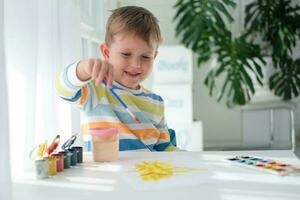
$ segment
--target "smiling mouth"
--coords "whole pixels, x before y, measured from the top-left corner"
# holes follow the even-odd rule
[[[141,73],[134,73],[125,71],[125,74],[129,76],[134,78],[135,77],[139,76]]]

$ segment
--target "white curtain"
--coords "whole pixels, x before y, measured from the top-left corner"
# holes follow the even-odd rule
[[[29,0],[25,1],[21,0],[5,0],[5,24],[8,85],[9,106],[10,120],[10,145],[12,169],[13,174],[17,176],[25,170],[31,168],[32,164],[28,157],[29,152],[34,145],[47,139],[49,144],[56,134],[60,134],[63,140],[69,137],[71,133],[71,111],[69,106],[61,101],[57,96],[55,92],[54,83],[55,78],[63,66],[79,60],[81,55],[80,34],[80,17],[78,1],[70,0],[58,1],[60,0]]]
[[[4,10],[4,1],[0,0],[0,92],[1,90],[0,99],[0,156],[1,160],[0,165],[0,186],[1,190],[0,195],[0,199],[11,200],[11,191],[10,170],[9,147],[9,138],[8,115],[7,93],[6,72],[5,62],[4,39],[4,14],[3,16]]]

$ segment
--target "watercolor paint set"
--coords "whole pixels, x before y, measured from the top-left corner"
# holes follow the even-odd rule
[[[228,161],[233,164],[240,166],[249,168],[253,169],[272,173],[278,175],[300,175],[300,166],[291,165],[291,164],[274,160],[261,158],[253,156],[234,156],[236,157],[232,157],[225,159]]]

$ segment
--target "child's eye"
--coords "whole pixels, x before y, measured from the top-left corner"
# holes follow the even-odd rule
[[[148,56],[142,56],[143,59],[150,59],[152,57]]]
[[[121,53],[124,57],[128,57],[132,54],[129,53]]]

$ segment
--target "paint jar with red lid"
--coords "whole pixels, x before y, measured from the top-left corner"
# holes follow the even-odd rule
[[[51,155],[51,156],[55,157],[57,162],[56,164],[57,166],[57,172],[62,172],[64,168],[64,154],[62,153],[56,153]]]

